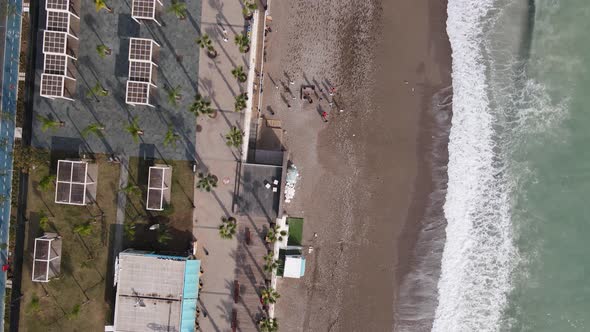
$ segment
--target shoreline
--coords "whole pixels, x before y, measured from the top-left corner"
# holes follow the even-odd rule
[[[424,165],[432,148],[431,131],[423,127],[432,121],[430,109],[433,94],[450,84],[450,50],[444,27],[446,16],[446,1],[434,5],[428,0],[393,4],[375,0],[359,4],[353,1],[324,4],[303,1],[272,7],[273,32],[269,38],[269,53],[265,73],[263,112],[270,106],[283,122],[286,145],[301,175],[295,198],[284,208],[289,215],[305,218],[304,245],[314,247],[312,254],[306,251],[307,269],[304,279],[279,279],[278,291],[282,295],[275,309],[282,329],[293,331],[355,330],[393,330],[395,304],[401,276],[411,267],[411,255],[432,188],[431,169]],[[273,88],[276,82],[286,80],[283,76],[291,78],[298,84],[307,83],[336,86],[338,90],[335,97],[337,109],[331,111],[329,123],[324,124],[309,106],[294,104],[295,110],[286,110],[282,90]]]

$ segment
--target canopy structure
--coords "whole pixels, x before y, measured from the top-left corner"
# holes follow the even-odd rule
[[[170,202],[170,194],[171,174],[172,170],[170,166],[162,165],[157,165],[149,168],[148,185],[146,204],[146,210],[155,210],[160,211],[164,209],[164,205]]]
[[[52,99],[57,98],[72,100],[75,93],[76,84],[75,83],[73,61],[77,59],[77,55],[79,47],[79,30],[80,20],[78,15],[80,8],[79,0],[47,0],[45,5],[46,11],[46,28],[43,32],[43,42],[42,49],[44,56],[44,72],[42,75],[40,91],[41,96]]]
[[[46,233],[42,236],[35,239],[34,250],[34,258],[32,272],[32,281],[37,282],[48,282],[53,277],[54,277],[60,273],[61,256],[62,242],[61,237],[54,233]]]
[[[139,23],[143,20],[153,21],[160,25],[159,18],[163,8],[163,3],[159,0],[132,0],[132,10],[131,15],[134,20]]]
[[[153,106],[150,102],[150,97],[154,94],[157,87],[155,83],[157,70],[156,60],[159,53],[160,45],[151,39],[137,38],[130,38],[129,51],[129,78],[127,82],[126,97],[126,103],[132,105],[144,105]]]
[[[88,162],[82,161],[58,160],[55,200],[56,203],[74,205],[86,205],[92,201],[96,194],[96,185],[95,181],[97,172],[96,164],[89,164]]]

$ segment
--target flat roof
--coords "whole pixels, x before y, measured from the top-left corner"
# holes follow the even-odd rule
[[[238,195],[237,204],[239,212],[254,217],[263,217],[270,221],[276,219],[278,213],[281,190],[282,166],[255,164],[245,163],[241,163]],[[277,185],[274,181],[278,181]]]
[[[198,287],[198,274],[194,276],[190,267],[194,265],[182,257],[169,256],[128,252],[121,252],[118,259],[117,294],[114,324],[116,331],[181,331],[181,320],[188,320],[186,316],[191,314],[191,310],[183,304],[184,295],[189,296],[188,300],[192,300],[191,292],[185,293],[186,282],[194,287]],[[195,319],[195,314],[193,310],[191,320]],[[186,315],[182,315],[186,309]]]
[[[76,205],[85,205],[87,202],[87,188],[89,185],[94,183],[90,178],[88,171],[88,162],[80,161],[58,160],[56,187],[55,202],[58,203]]]

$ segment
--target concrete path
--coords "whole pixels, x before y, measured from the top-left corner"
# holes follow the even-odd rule
[[[119,191],[117,195],[117,201],[116,224],[122,227],[114,227],[115,232],[113,235],[113,257],[117,257],[119,252],[122,250],[123,242],[123,227],[125,219],[125,213],[127,200],[127,196],[125,192]],[[129,172],[128,171],[129,167],[128,160],[127,156],[122,155],[118,158],[120,158],[120,174],[119,185],[118,189],[126,187],[128,183]]]
[[[236,238],[229,240],[220,238],[218,230],[222,216],[231,216],[237,169],[240,152],[226,145],[224,136],[233,125],[243,130],[243,114],[234,112],[235,96],[246,91],[246,83],[240,84],[232,75],[231,70],[241,65],[247,73],[247,60],[250,54],[241,54],[234,42],[235,35],[246,32],[241,3],[234,0],[223,0],[219,1],[202,1],[201,32],[209,35],[219,55],[214,59],[208,58],[205,51],[200,51],[198,90],[200,94],[211,101],[213,108],[218,110],[216,118],[201,117],[196,120],[200,129],[196,134],[196,152],[199,172],[215,174],[219,180],[218,187],[211,192],[205,192],[195,189],[194,234],[197,241],[197,255],[205,272],[202,276],[203,286],[199,295],[199,301],[202,312],[198,322],[202,331],[232,331],[231,323],[233,308],[233,286],[236,269],[236,255],[238,243]],[[224,41],[224,29],[227,34],[227,42]]]

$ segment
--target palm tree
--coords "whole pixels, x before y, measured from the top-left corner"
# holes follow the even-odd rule
[[[169,104],[170,104],[174,106],[178,106],[178,101],[182,99],[181,90],[181,86],[179,85],[174,88],[170,87],[167,90],[168,100]]]
[[[95,96],[105,97],[103,96],[108,96],[109,93],[108,90],[104,89],[102,85],[98,82],[87,92],[86,96],[88,97]]]
[[[129,125],[125,128],[127,132],[129,132],[130,133],[132,137],[134,142],[137,143],[139,139],[140,136],[144,133],[139,126],[137,122],[137,117],[134,117],[131,121]]]
[[[124,223],[124,232],[125,236],[129,241],[133,241],[135,239],[136,229],[136,223],[132,221],[131,221]]]
[[[254,2],[246,1],[244,3],[244,7],[242,11],[243,15],[246,20],[249,20],[253,15],[253,10],[254,12],[257,8],[257,6]]]
[[[212,189],[217,187],[217,183],[218,179],[215,175],[210,174],[210,173],[205,176],[202,172],[198,174],[199,179],[196,186],[199,189],[203,191],[210,192]]]
[[[198,116],[202,114],[205,115],[210,115],[214,113],[214,111],[210,106],[211,102],[205,99],[199,94],[197,94],[195,98],[195,100],[191,105],[189,109],[189,111],[198,117]]]
[[[90,222],[86,222],[86,223],[76,225],[73,230],[73,232],[81,236],[87,236],[91,234],[92,232],[92,225]]]
[[[246,108],[247,94],[245,93],[243,93],[235,97],[235,111],[238,112]]]
[[[199,46],[203,49],[206,49],[210,58],[214,58],[217,56],[217,52],[213,45],[211,40],[207,33],[200,36],[202,37],[197,38],[196,41]]]
[[[273,243],[277,241],[282,241],[283,239],[282,237],[287,235],[287,232],[283,230],[280,230],[279,226],[275,224],[272,228],[269,229],[266,238],[267,243]]]
[[[268,318],[268,317],[261,320],[260,320],[258,324],[261,332],[274,332],[278,331],[278,323],[276,318]]]
[[[131,183],[129,183],[125,186],[120,188],[119,192],[120,191],[130,196],[139,196],[141,195],[141,191],[140,187]]]
[[[98,12],[103,9],[105,9],[107,12],[111,13],[114,11],[107,5],[105,0],[94,0],[96,11]]]
[[[261,292],[261,297],[262,301],[265,305],[274,304],[275,304],[277,300],[281,296],[272,288],[263,288]]]
[[[87,138],[90,134],[93,134],[100,138],[104,137],[103,131],[105,128],[102,124],[98,123],[94,123],[90,124],[82,130],[81,135],[83,138]]]
[[[233,217],[221,217],[222,223],[219,227],[219,233],[222,239],[232,239],[233,237],[236,233],[236,219]]]
[[[158,229],[157,240],[159,244],[164,245],[172,239],[172,237],[167,227],[163,226],[159,228]]]
[[[37,189],[43,192],[45,192],[49,190],[54,182],[56,178],[56,176],[54,175],[48,174],[41,179],[38,184]]]
[[[42,115],[37,115],[37,121],[38,119],[41,123],[41,129],[44,133],[45,132],[49,129],[53,130],[59,127],[61,127],[65,126],[65,122],[61,121],[53,120],[46,117],[40,116]]]
[[[247,35],[243,34],[237,34],[235,37],[235,44],[239,47],[239,51],[242,53],[246,53],[249,51],[250,45],[249,47],[250,41]]]
[[[240,65],[232,70],[231,72],[234,77],[240,82],[244,82],[247,80],[247,76],[246,73],[245,73],[242,65]]]
[[[232,126],[229,132],[225,135],[226,143],[229,146],[233,147],[238,148],[242,145],[243,141],[244,132],[239,129],[235,126]]]
[[[176,147],[176,144],[180,137],[175,131],[173,126],[169,124],[168,129],[168,130],[165,136],[163,143],[164,146],[167,146],[171,144],[174,147]]]
[[[110,48],[103,44],[100,44],[96,46],[96,50],[98,54],[101,58],[105,58],[106,56],[111,54],[112,50]]]
[[[273,272],[277,269],[279,265],[279,261],[277,260],[272,259],[271,261],[268,261],[264,264],[263,269],[265,272],[269,273],[269,274]]]
[[[171,5],[168,7],[167,12],[172,13],[179,19],[182,20],[186,19],[186,3],[182,2],[180,2],[177,0],[172,0]]]

